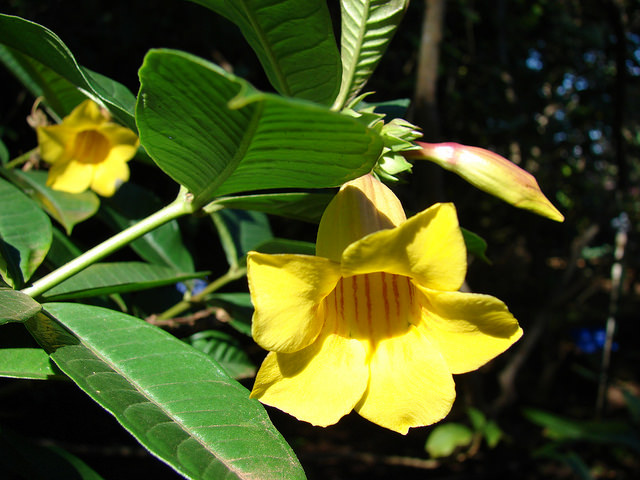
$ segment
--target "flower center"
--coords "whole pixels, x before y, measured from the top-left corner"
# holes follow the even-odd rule
[[[411,324],[417,324],[420,318],[420,308],[414,286],[408,277],[381,272],[354,276],[340,279],[334,290],[324,299],[326,315],[335,315],[336,321],[341,334],[354,338],[369,340],[373,347],[381,340],[401,335],[407,331]]]
[[[74,159],[84,163],[99,163],[105,160],[110,150],[110,141],[102,134],[95,130],[83,130],[76,135],[72,147],[72,156]]]

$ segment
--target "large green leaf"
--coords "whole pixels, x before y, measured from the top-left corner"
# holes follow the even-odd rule
[[[217,199],[206,208],[216,208],[217,205],[222,205],[228,208],[253,210],[299,220],[315,223],[319,222],[324,211],[334,195],[330,193],[318,193],[297,192],[293,193],[263,194],[223,197]]]
[[[19,291],[6,288],[0,287],[0,325],[11,322],[21,322],[25,321],[36,314],[41,310],[41,305],[29,296]]]
[[[340,86],[341,64],[326,0],[191,0],[217,12],[237,24],[246,39],[256,53],[271,83],[277,91],[286,96],[301,98],[328,105],[332,103],[338,92]]]
[[[135,98],[127,88],[117,82],[84,68],[79,65],[68,48],[55,33],[40,25],[18,17],[0,14],[0,43],[38,62],[83,91],[92,98],[104,104],[116,118],[130,128],[135,130],[135,122],[133,116],[133,110]],[[41,81],[34,78],[33,82],[37,84]]]
[[[62,370],[98,403],[106,409],[150,451],[188,478],[201,480],[236,479],[275,479],[292,480],[304,478],[304,474],[293,452],[273,426],[260,403],[249,398],[249,392],[225,374],[209,357],[164,331],[136,318],[106,309],[76,304],[44,304],[49,316],[42,314],[26,323],[32,334],[51,353],[51,357]]]
[[[16,187],[0,178],[0,274],[6,282],[15,288],[20,288],[31,276],[44,258],[51,244],[52,232],[51,222],[47,216],[38,206]]]
[[[176,51],[156,50],[148,54],[140,71],[141,87],[136,113],[141,142],[155,162],[175,180],[194,194],[194,205],[201,206],[221,195],[246,191],[280,188],[319,188],[336,186],[370,171],[382,150],[382,141],[376,133],[368,129],[357,120],[306,102],[257,92],[250,85],[213,64],[188,54]]]
[[[208,272],[180,272],[164,266],[148,264],[141,262],[110,262],[108,263],[96,263],[57,285],[41,296],[48,301],[82,298],[147,289],[177,283],[188,279],[205,276]]]
[[[154,264],[166,266],[184,272],[194,272],[193,258],[183,243],[180,228],[176,220],[172,220],[137,239],[130,244],[131,248],[143,259]],[[102,202],[100,217],[116,230],[124,230],[162,208],[164,205],[152,192],[130,182],[127,182],[119,188],[114,196]]]
[[[39,348],[0,348],[0,376],[4,377],[28,379],[39,379],[44,380],[54,378],[65,378],[61,371],[51,362],[48,354],[43,350]]]
[[[58,120],[70,113],[73,108],[86,99],[85,95],[74,85],[56,72],[30,57],[6,46],[0,44],[0,61],[6,66],[31,93],[36,98],[44,98],[49,112]]]
[[[46,184],[48,173],[43,171],[32,171],[24,172],[20,170],[11,170],[1,169],[0,173],[9,178],[36,202],[44,210],[61,224],[69,235],[75,225],[91,217],[98,209],[100,201],[97,195],[90,190],[76,194],[51,189]]]
[[[396,30],[408,5],[409,0],[341,0],[341,53],[343,69],[340,92],[334,104],[336,108],[341,108],[361,90],[371,75],[380,60]]]

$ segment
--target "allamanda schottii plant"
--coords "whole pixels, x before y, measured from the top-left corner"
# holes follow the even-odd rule
[[[139,70],[140,89],[136,97],[119,83],[80,66],[63,42],[47,28],[18,17],[0,15],[0,60],[38,98],[30,121],[37,133],[38,146],[11,161],[4,149],[0,171],[0,323],[21,322],[40,347],[0,349],[0,373],[10,378],[69,379],[106,410],[147,449],[187,478],[305,478],[297,457],[267,417],[265,403],[315,425],[332,425],[353,410],[377,425],[400,433],[437,422],[449,413],[455,398],[454,374],[475,370],[516,342],[523,332],[505,304],[492,296],[460,292],[466,274],[467,250],[482,256],[482,239],[459,227],[454,204],[435,204],[407,219],[400,201],[386,185],[410,174],[413,163],[426,159],[458,174],[473,185],[512,204],[561,222],[562,216],[542,194],[534,178],[504,158],[475,146],[419,143],[419,129],[401,118],[391,118],[362,92],[405,12],[408,0],[384,1],[342,0],[340,48],[324,0],[199,0],[195,1],[236,24],[257,55],[276,93],[264,92],[206,59],[176,50],[149,50]],[[241,345],[224,331],[209,330],[181,340],[157,325],[201,313],[225,315],[225,322],[269,351],[250,392],[236,380],[256,373]],[[175,220],[186,215],[215,226],[229,265],[218,277],[196,269]],[[129,180],[129,160],[156,166],[180,187],[176,200],[160,207],[153,193]],[[316,245],[273,237],[265,214],[319,223]],[[83,252],[71,236],[74,226],[96,215],[118,233]],[[159,298],[179,284],[182,292],[170,309],[149,312],[129,292],[155,289]],[[127,245],[140,259],[136,261],[102,261]],[[248,290],[220,293],[220,288],[247,276]]]

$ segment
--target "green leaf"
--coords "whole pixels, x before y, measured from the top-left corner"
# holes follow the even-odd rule
[[[263,478],[302,479],[304,474],[293,452],[273,426],[260,403],[250,398],[247,390],[229,377],[207,356],[162,330],[136,318],[106,309],[84,305],[63,303],[44,305],[49,316],[42,314],[27,323],[32,334],[47,349],[58,366],[91,397],[109,412],[151,452],[188,478],[202,480]]]
[[[120,121],[125,125],[135,131],[135,124],[133,113],[135,97],[127,88],[117,82],[84,68],[79,65],[68,48],[55,33],[40,25],[18,17],[0,14],[0,43],[38,62],[86,93],[91,98],[101,103]]]
[[[129,244],[140,257],[148,262],[169,267],[179,271],[188,272],[194,272],[194,264],[191,255],[182,242],[182,237],[179,225],[176,220],[172,220]],[[153,193],[128,181],[120,187],[114,196],[101,203],[103,207],[100,211],[100,217],[117,230],[122,230],[129,227],[165,206]]]
[[[238,267],[238,260],[244,256],[258,245],[272,238],[273,236],[267,217],[263,213],[250,211],[224,209],[210,214],[216,228],[229,265],[233,268]]]
[[[341,0],[341,55],[343,68],[340,92],[333,106],[339,109],[355,97],[365,84],[373,72],[391,40],[399,24],[408,5],[409,0]]]
[[[197,332],[184,340],[198,350],[208,355],[222,367],[230,377],[237,379],[250,378],[255,376],[256,368],[248,356],[244,351],[240,342],[230,335],[221,331],[213,330]]]
[[[283,217],[315,223],[319,222],[326,207],[334,196],[332,193],[313,193],[297,192],[295,193],[265,194],[248,195],[244,196],[222,197],[217,199],[206,207],[208,208],[220,205],[234,209],[240,209],[260,211],[265,213],[278,215]]]
[[[60,75],[36,60],[13,49],[0,44],[0,60],[32,94],[36,98],[41,97],[45,99],[45,104],[48,108],[49,113],[58,120],[70,113],[72,109],[87,98],[77,87]]]
[[[19,288],[31,277],[46,255],[51,243],[52,231],[51,222],[45,213],[31,200],[17,188],[4,180],[0,178],[0,276],[8,283],[15,288]]]
[[[468,252],[491,266],[491,260],[486,256],[487,242],[481,237],[473,232],[463,228],[461,228],[462,235]]]
[[[382,141],[376,133],[368,129],[357,120],[306,102],[257,92],[245,81],[202,59],[178,51],[156,50],[148,53],[140,71],[141,91],[136,111],[141,143],[160,168],[194,195],[194,206],[204,205],[216,197],[238,192],[280,188],[321,188],[337,186],[370,171],[382,150]]]
[[[490,420],[486,424],[483,430],[483,434],[489,448],[495,448],[503,437],[504,435],[502,430],[495,421]]]
[[[12,322],[21,322],[25,321],[39,312],[42,308],[40,304],[27,295],[19,291],[0,287],[0,325]]]
[[[430,456],[434,458],[447,457],[451,455],[458,447],[463,447],[471,444],[473,433],[467,426],[460,424],[451,422],[438,425],[429,433],[425,447]]]
[[[286,96],[300,98],[329,105],[337,95],[340,85],[341,63],[326,2],[322,0],[280,0],[276,1],[252,0],[192,0],[224,16],[239,27],[243,35],[256,53],[271,83],[277,91]]]
[[[287,239],[279,238],[274,238],[262,243],[255,248],[256,251],[263,253],[276,254],[285,253],[305,255],[315,255],[315,244],[310,242]]]
[[[0,376],[4,377],[28,379],[40,379],[44,380],[54,378],[65,378],[61,371],[52,363],[48,354],[43,350],[39,348],[2,348],[0,351]]]
[[[103,478],[81,460],[73,455],[55,446],[43,446],[32,443],[29,439],[8,430],[0,427],[0,470],[3,474],[3,478],[38,480],[101,480]]]
[[[484,429],[487,423],[487,419],[483,412],[474,407],[470,407],[467,409],[467,413],[470,419],[472,426],[475,431],[480,432]]]
[[[52,243],[49,251],[45,259],[45,263],[54,269],[59,267],[81,255],[82,251],[63,233],[58,228],[52,228]]]
[[[61,224],[69,236],[75,225],[93,216],[100,206],[100,200],[92,190],[77,194],[54,190],[46,185],[48,172],[40,171],[2,170],[1,173],[23,189],[40,207]]]
[[[48,301],[68,299],[74,299],[141,290],[172,284],[189,279],[206,276],[209,272],[180,272],[167,267],[139,262],[110,262],[93,264],[75,275],[52,288],[41,296]]]
[[[537,425],[544,427],[546,436],[553,439],[563,441],[572,441],[579,440],[596,443],[608,443],[624,445],[640,452],[640,437],[631,424],[613,421],[583,421],[562,417],[539,409],[525,408],[524,413],[526,418]]]

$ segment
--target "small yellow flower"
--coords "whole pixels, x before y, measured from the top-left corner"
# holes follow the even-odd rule
[[[46,183],[54,189],[74,193],[81,193],[88,188],[105,197],[112,196],[120,184],[129,179],[129,169],[127,163],[136,153],[140,141],[135,133],[128,129],[110,121],[110,116],[91,100],[86,100],[79,105],[57,125],[38,127],[37,134],[41,158],[52,165]]]
[[[407,220],[400,202],[390,190],[369,174],[344,185],[325,211],[319,227],[316,256],[288,254],[273,255],[250,252],[248,259],[248,281],[255,309],[252,332],[257,343],[270,352],[259,370],[251,396],[313,424],[323,426],[333,424],[352,410],[376,424],[404,434],[409,428],[436,423],[448,414],[455,398],[455,387],[452,375],[473,371],[504,351],[523,334],[518,323],[501,301],[491,296],[459,292],[466,273],[466,250],[453,204],[437,204]]]

